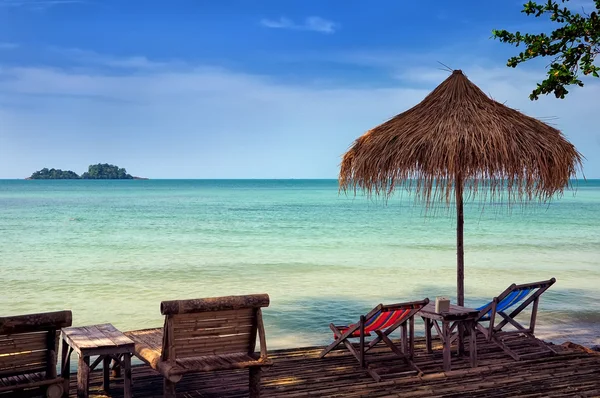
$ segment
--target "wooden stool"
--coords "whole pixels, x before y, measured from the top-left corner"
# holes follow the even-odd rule
[[[107,393],[109,389],[110,375],[109,371],[111,359],[119,363],[124,372],[124,398],[131,398],[131,357],[134,351],[134,342],[110,324],[104,324],[82,327],[71,327],[62,329],[62,359],[61,364],[62,376],[65,380],[66,390],[68,395],[70,371],[70,356],[73,350],[79,354],[77,380],[77,398],[87,398],[89,393],[89,374],[99,363],[103,361],[103,388]],[[96,360],[90,365],[90,360],[92,356],[97,356]]]

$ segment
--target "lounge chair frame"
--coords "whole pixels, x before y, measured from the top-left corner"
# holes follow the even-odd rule
[[[493,298],[491,302],[484,306],[479,308],[479,317],[477,323],[477,328],[485,337],[489,341],[493,342],[505,351],[505,352],[516,360],[521,360],[533,354],[519,355],[508,347],[504,342],[502,338],[505,336],[516,335],[523,335],[532,339],[548,352],[552,354],[557,354],[552,348],[535,338],[534,334],[536,322],[539,300],[541,295],[557,281],[554,277],[549,280],[518,285],[512,284],[498,296]],[[525,291],[528,290],[524,300],[513,310],[508,313],[498,308],[504,300],[512,294]],[[527,328],[514,318],[531,305],[532,307],[530,319]],[[509,325],[515,328],[512,330],[502,330]],[[520,299],[507,308],[507,310],[520,301]],[[496,324],[497,318],[501,318],[500,322]],[[487,326],[483,324],[487,322]]]
[[[376,381],[380,381],[381,377],[377,374],[375,370],[369,367],[366,358],[366,353],[378,344],[382,342],[395,354],[402,359],[418,374],[422,374],[421,370],[412,361],[414,353],[414,317],[423,307],[429,303],[429,298],[423,299],[425,300],[386,305],[380,304],[366,314],[367,315],[361,315],[358,323],[348,326],[337,326],[332,323],[329,326],[334,334],[334,341],[330,344],[320,353],[319,357],[322,358],[342,343],[358,361],[361,367]],[[408,310],[409,312],[397,321],[383,330],[374,329],[373,331],[377,336],[367,343],[366,337],[371,335],[365,328],[370,320],[381,312],[397,311],[398,310]],[[402,349],[399,348],[388,336],[397,329],[401,327],[401,339]],[[359,338],[358,349],[348,340],[352,338]]]

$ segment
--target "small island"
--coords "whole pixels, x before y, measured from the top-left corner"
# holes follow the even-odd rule
[[[135,177],[127,173],[125,168],[120,168],[117,166],[109,164],[100,164],[90,165],[87,172],[85,172],[80,176],[76,173],[70,170],[53,169],[44,168],[33,173],[28,179],[32,180],[45,179],[139,179],[144,180],[148,178]]]

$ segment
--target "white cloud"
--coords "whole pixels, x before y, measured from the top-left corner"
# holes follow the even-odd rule
[[[49,164],[78,170],[93,161],[109,161],[127,166],[130,172],[138,172],[127,165],[139,165],[138,173],[152,177],[211,178],[319,178],[336,176],[341,154],[353,140],[371,126],[380,123],[425,96],[424,90],[395,87],[380,89],[326,88],[275,83],[274,79],[201,65],[191,65],[184,69],[178,67],[127,74],[92,69],[69,70],[45,67],[0,67],[0,119],[4,122],[0,140],[0,177],[20,177]],[[60,160],[78,164],[56,164]]]
[[[156,69],[164,67],[175,67],[176,61],[163,62],[155,61],[150,61],[147,57],[138,55],[122,57],[106,54],[102,54],[92,51],[75,48],[69,48],[49,47],[48,50],[61,55],[67,58],[72,62],[74,61],[78,63],[96,66],[104,66],[112,68],[137,69]]]
[[[266,27],[271,28],[287,29],[312,31],[331,34],[338,30],[340,26],[338,23],[316,16],[312,16],[305,19],[304,23],[296,23],[292,20],[284,17],[275,20],[269,19],[265,19],[261,20],[261,24]]]
[[[19,47],[19,44],[10,42],[0,42],[0,50],[10,50],[15,49]]]
[[[429,69],[410,64],[396,69],[395,74],[399,79],[382,88],[352,87],[347,85],[293,84],[280,83],[272,78],[207,66],[165,62],[158,68],[146,68],[156,62],[140,56],[143,61],[132,62],[136,57],[118,57],[96,54],[85,69],[67,69],[44,67],[0,67],[0,120],[4,121],[0,141],[0,178],[21,177],[36,169],[49,165],[77,170],[94,161],[109,161],[127,166],[130,172],[154,177],[209,178],[319,178],[336,176],[341,155],[356,137],[368,129],[413,106],[449,74],[434,64]],[[507,105],[539,118],[555,117],[551,122],[564,131],[568,137],[587,157],[586,174],[589,178],[600,177],[600,160],[596,155],[600,146],[600,136],[594,122],[597,111],[596,98],[600,98],[600,84],[594,82],[581,89],[576,89],[563,101],[546,96],[535,102],[528,101],[528,95],[540,74],[524,69],[514,69],[462,62],[451,65],[464,65],[464,73],[485,92]],[[109,59],[113,69],[97,68],[97,59]],[[73,165],[56,164],[57,159],[68,159]],[[121,65],[132,65],[132,71],[121,69]]]

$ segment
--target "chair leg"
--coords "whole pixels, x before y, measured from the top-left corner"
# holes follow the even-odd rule
[[[445,372],[451,371],[451,334],[449,324],[450,323],[446,321],[442,321],[442,330],[441,337],[443,345],[443,368]]]
[[[475,322],[469,322],[468,324],[470,336],[469,337],[469,351],[470,357],[471,367],[477,367],[477,331]]]
[[[82,356],[80,355],[78,364],[77,383],[77,398],[88,398],[89,394],[89,382],[90,364],[90,360],[89,356]]]
[[[362,368],[366,368],[365,349],[365,331],[364,327],[365,323],[365,317],[361,315],[360,320],[360,339],[359,346],[360,352],[359,350],[360,357],[359,361]]]
[[[491,342],[492,342],[502,349],[507,355],[511,356],[514,360],[519,361],[520,359],[519,355],[512,350],[499,338],[495,336],[491,338]]]
[[[113,358],[112,365],[112,374],[113,378],[116,378],[121,377],[121,365],[117,360]]]
[[[176,389],[175,386],[177,385],[166,378],[164,378],[163,387],[163,397],[166,398],[175,398],[176,396]]]
[[[103,359],[103,389],[106,393],[110,392],[110,363],[111,359],[109,355],[105,355]]]
[[[411,317],[409,321],[409,351],[408,355],[410,359],[413,359],[414,355],[414,342],[415,338],[414,333],[414,317]]]
[[[124,374],[123,378],[124,392],[124,398],[132,398],[132,383],[131,360],[131,355],[127,353],[122,355],[122,361]]]
[[[353,328],[346,330],[343,334],[332,322],[330,325],[330,329],[334,332],[335,336],[335,340],[328,346],[319,354],[319,358],[323,358],[324,356],[335,348],[340,344],[347,342],[347,337],[351,335],[358,329],[358,326],[354,326]]]
[[[250,367],[249,372],[249,398],[256,398],[260,397],[261,385],[261,367]]]
[[[408,344],[408,334],[407,325],[408,324],[404,323],[401,328],[402,350],[405,355],[409,355],[408,350],[409,345]]]
[[[365,369],[368,374],[375,380],[373,381],[379,382],[381,381],[381,377],[375,370],[371,369]]]
[[[421,370],[408,355],[403,352],[397,347],[395,345],[385,334],[378,330],[374,331],[380,336],[382,340],[394,353],[405,361],[412,369],[416,371],[418,375],[422,375],[423,372]]]
[[[428,318],[423,318],[425,325],[425,329],[426,349],[427,353],[430,354],[432,353],[432,334],[431,330],[432,326],[432,321]]]

